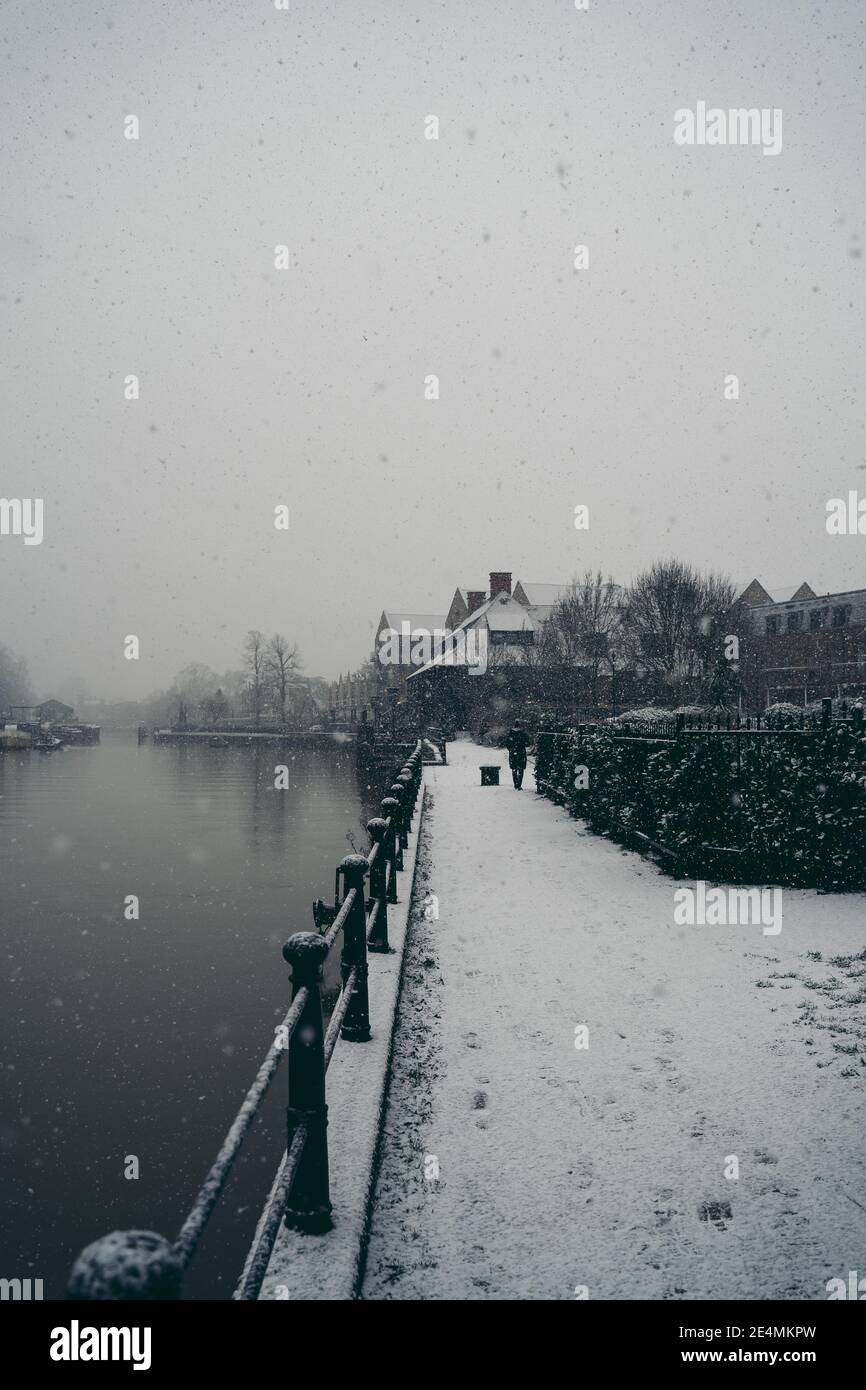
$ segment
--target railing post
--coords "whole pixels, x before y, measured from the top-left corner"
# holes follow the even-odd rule
[[[327,1140],[327,1110],[325,1086],[324,1035],[320,988],[323,965],[329,949],[323,938],[314,932],[295,933],[283,947],[282,954],[292,970],[292,998],[304,987],[307,991],[307,1000],[289,1042],[288,1073],[289,1103],[287,1110],[287,1142],[290,1149],[299,1125],[306,1125],[306,1138],[290,1193],[284,1220],[286,1227],[307,1233],[323,1233],[332,1227]]]
[[[341,965],[343,988],[347,989],[350,976],[354,970],[355,981],[341,1031],[341,1038],[356,1042],[365,1042],[371,1039],[369,1013],[365,887],[364,880],[369,868],[367,858],[362,855],[349,855],[341,861],[340,870],[343,875],[346,895],[355,888],[355,898],[343,927],[343,947]]]
[[[391,843],[394,871],[403,869],[401,819],[401,806],[399,797],[395,796],[392,792],[382,800],[381,806],[383,813],[391,822]],[[394,882],[396,892],[396,876]]]
[[[405,796],[405,785],[395,780],[389,790],[389,795],[397,801],[398,805],[396,820],[396,828],[398,833],[397,846],[397,866],[401,871],[404,867],[402,851],[408,844],[408,837],[406,831]]]
[[[403,798],[403,821],[406,844],[408,844],[408,835],[411,831],[412,825],[412,819],[415,803],[412,774],[405,769],[396,777],[396,784],[404,787]]]
[[[387,953],[391,950],[388,937],[387,900],[387,822],[378,816],[367,823],[367,829],[377,849],[370,871],[370,906],[378,902],[378,907],[374,930],[367,944],[369,952]]]
[[[410,815],[414,813],[417,802],[421,779],[421,760],[417,753],[413,753],[402,770],[409,777],[409,795]]]
[[[388,825],[388,830],[385,840],[389,865],[388,872],[387,901],[393,905],[398,902],[396,874],[397,870],[397,843],[396,824],[393,812],[399,809],[399,804],[394,797],[386,797],[380,802],[382,814]]]

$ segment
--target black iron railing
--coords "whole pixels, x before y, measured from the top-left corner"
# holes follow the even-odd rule
[[[331,1225],[327,1131],[326,1073],[339,1039],[359,1043],[371,1038],[367,953],[389,953],[388,907],[397,901],[397,874],[401,869],[422,781],[422,743],[417,741],[381,804],[382,815],[367,822],[372,844],[367,854],[347,855],[337,869],[343,897],[331,908],[317,902],[315,918],[319,931],[295,933],[283,947],[283,957],[291,967],[292,1002],[179,1233],[173,1242],[149,1230],[115,1232],[90,1244],[73,1265],[67,1292],[72,1299],[111,1300],[180,1299],[183,1279],[282,1058],[288,1052],[287,1146],[261,1215],[233,1297],[244,1301],[258,1298],[281,1222],[301,1232],[325,1232]],[[322,967],[342,931],[341,992],[325,1032],[321,996]],[[369,898],[365,894],[365,881],[369,876]]]

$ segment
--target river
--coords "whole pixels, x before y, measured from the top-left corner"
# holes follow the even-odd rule
[[[173,1239],[288,1005],[291,990],[280,946],[293,931],[312,929],[312,899],[333,899],[334,866],[345,854],[369,844],[362,824],[373,812],[360,788],[350,747],[297,749],[137,745],[134,733],[104,731],[101,746],[0,755],[0,919],[5,957],[0,998],[3,1038],[0,1119],[2,1277],[43,1279],[45,1298],[62,1297],[69,1266],[82,1246],[113,1229],[151,1229]],[[187,1278],[187,1297],[228,1299],[284,1142],[285,1074],[284,1065]],[[289,789],[274,790],[274,766],[289,766]],[[132,894],[139,898],[139,919],[126,919],[125,904]],[[339,964],[334,959],[325,982],[336,990]]]

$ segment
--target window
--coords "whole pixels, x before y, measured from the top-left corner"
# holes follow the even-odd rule
[[[832,617],[832,624],[833,628],[839,628],[847,626],[851,610],[851,605],[841,605],[833,608]]]
[[[780,616],[776,615],[765,618],[766,628],[766,632],[767,636],[777,634],[780,630]]]
[[[790,632],[800,631],[802,627],[802,621],[803,615],[801,611],[792,611],[787,614],[787,631]]]
[[[827,608],[821,609],[813,609],[810,613],[810,631],[817,631],[823,628],[826,624]]]

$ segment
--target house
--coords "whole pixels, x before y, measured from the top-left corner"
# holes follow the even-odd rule
[[[741,593],[735,606],[741,645],[741,678],[751,705],[759,708],[778,701],[804,704],[827,696],[852,697],[866,692],[866,588],[818,595],[806,581],[794,586],[773,588],[772,593],[754,579]]]
[[[541,623],[546,622],[554,608],[570,588],[569,584],[535,583],[520,581],[514,587],[513,596],[516,601],[531,610],[535,619]]]
[[[28,723],[49,723],[54,724],[63,723],[71,720],[74,714],[74,708],[54,698],[49,699],[36,705],[16,705],[10,706],[10,713],[17,722]]]
[[[445,619],[446,630],[452,631],[458,627],[465,619],[475,612],[486,602],[487,594],[485,590],[476,590],[457,588]]]
[[[337,682],[321,683],[322,688],[316,692],[316,699],[321,713],[333,722],[354,724],[370,717],[373,708],[372,699],[375,693],[365,672],[349,673],[340,675]]]
[[[432,640],[434,634],[443,634],[446,630],[446,615],[442,613],[409,612],[393,610],[383,610],[376,628],[373,658],[379,679],[377,695],[381,698],[388,689],[402,691],[409,673],[418,666],[411,661],[411,653],[414,646]]]
[[[428,660],[413,665],[406,678],[406,693],[419,716],[455,727],[477,726],[481,728],[502,721],[510,704],[523,704],[530,693],[528,685],[536,674],[528,657],[537,641],[544,618],[533,609],[524,587],[522,603],[513,593],[511,572],[491,572],[488,596],[475,591],[457,590],[448,615],[461,612],[460,599],[467,615],[450,630],[445,646]]]

